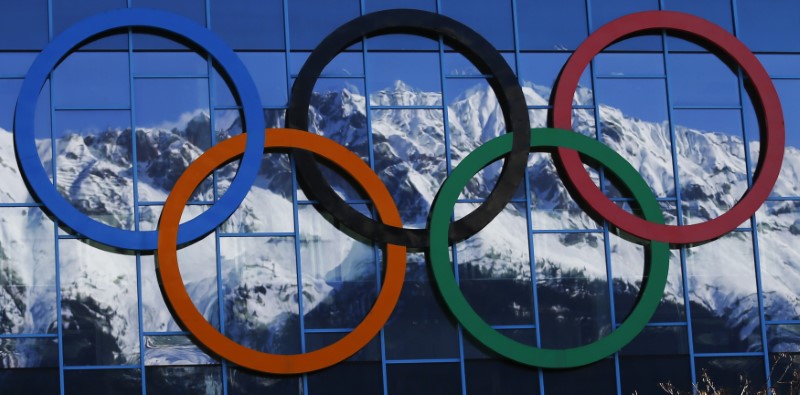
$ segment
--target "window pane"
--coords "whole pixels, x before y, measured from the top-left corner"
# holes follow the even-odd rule
[[[747,189],[747,174],[741,125],[741,112],[737,110],[674,110],[673,117],[677,150],[683,215],[684,223],[699,223],[719,216],[726,212],[738,202]],[[749,227],[750,221],[746,220],[741,226]]]
[[[632,1],[624,0],[607,0],[600,3],[591,3],[591,22],[592,32],[620,17],[638,12],[659,9],[659,0],[653,0]],[[647,33],[643,35],[625,39],[609,47],[610,50],[645,50],[658,51],[662,49],[662,38],[660,34]]]
[[[309,393],[318,394],[377,394],[383,392],[383,381],[381,360],[380,337],[376,337],[354,355],[346,360],[331,367],[309,374],[308,379]],[[311,333],[306,335],[306,351],[316,350],[331,344],[342,338],[347,333]]]
[[[394,33],[379,35],[367,38],[366,45],[369,51],[383,50],[402,51],[418,50],[431,51],[438,51],[439,47],[438,37],[424,37],[412,34],[407,34]],[[444,47],[447,48],[447,43]]]
[[[619,324],[623,322],[638,302],[643,280],[646,258],[650,251],[642,246],[633,242],[625,240],[613,233],[609,233],[610,239],[611,265],[614,282],[614,295],[616,322]],[[659,306],[650,322],[677,322],[686,320],[681,271],[680,258],[678,251],[672,250],[669,257],[669,270],[667,284]]]
[[[52,394],[60,392],[59,370],[55,368],[45,368],[43,369],[0,369],[0,384],[4,390],[9,393],[30,394]]]
[[[738,7],[737,15],[739,20],[739,36],[749,49],[756,51],[789,52],[800,50],[800,42],[793,38],[800,34],[800,26],[796,22],[794,16],[800,13],[800,3],[790,0],[778,0],[770,1],[768,8],[762,1],[754,0],[739,0],[735,3]]]
[[[384,328],[387,359],[440,358],[456,358],[459,354],[458,333],[451,314],[439,300],[439,295],[430,279],[424,256],[419,253],[409,253],[405,280],[399,301],[393,312],[392,316]],[[450,386],[446,382],[441,385]],[[390,382],[395,379],[389,377]],[[397,385],[406,385],[399,382]]]
[[[217,366],[177,366],[173,367],[146,367],[146,385],[148,393],[156,394],[179,393],[206,394],[210,395],[223,393],[221,373],[221,368]]]
[[[800,343],[797,342],[798,337],[800,337],[800,325],[771,325],[767,327],[768,346],[771,353],[780,353],[777,357],[773,356],[773,363],[777,359],[785,358],[788,355],[780,355],[780,354],[800,352]]]
[[[136,262],[134,257],[106,251],[92,246],[79,240],[59,240],[59,253],[61,273],[61,311],[63,324],[64,360],[65,365],[131,365],[139,363],[139,348]]]
[[[379,362],[375,363],[360,363],[342,362],[334,366],[309,375],[308,382],[309,393],[320,394],[330,394],[332,395],[344,393],[357,394],[378,394],[383,392],[383,385],[381,364]]]
[[[529,156],[533,159],[529,165],[530,194],[532,215],[531,222],[534,230],[592,229],[599,229],[600,225],[585,212],[569,194],[562,180],[558,174],[551,155],[547,153],[535,153]],[[593,178],[597,178],[597,172],[593,172]]]
[[[55,108],[80,108],[89,109],[112,108],[130,108],[130,83],[128,54],[124,52],[76,52],[67,57],[55,70],[54,77]],[[99,63],[105,67],[98,68]]]
[[[313,90],[309,111],[309,131],[318,134],[322,135],[343,145],[366,161],[368,161],[370,148],[368,138],[365,92],[363,79],[337,78],[320,78],[316,83]]]
[[[334,57],[328,64],[324,66],[321,77],[328,77],[332,76],[343,77],[363,77],[364,69],[364,60],[362,52],[341,52]],[[290,70],[293,78],[298,74],[310,55],[310,52],[302,52],[298,51],[290,53]],[[318,84],[322,78],[316,82]]]
[[[154,0],[130,0],[133,7],[152,8],[163,10],[171,13],[178,14],[193,21],[201,26],[206,27],[206,0],[172,0],[168,1]],[[184,49],[183,45],[171,40],[168,35],[160,35],[145,33],[135,33],[133,39],[133,44],[135,49]]]
[[[716,56],[712,54],[669,54],[669,80],[673,106],[740,106],[738,79],[735,73],[729,68]]]
[[[545,106],[549,104],[552,89],[556,86],[556,80],[569,55],[564,53],[522,53],[520,57],[520,74],[523,85],[523,90],[528,106]],[[584,105],[592,105],[592,88],[590,68],[587,68],[580,77],[573,104]]]
[[[365,317],[374,303],[378,292],[376,272],[378,266],[376,253],[370,245],[356,241],[330,223],[311,206],[305,205],[299,207],[300,248],[303,277],[309,279],[314,286],[314,291],[321,300],[314,300],[311,305],[306,307],[305,328],[352,328],[358,325]]]
[[[386,34],[370,37],[367,40],[367,48],[370,50],[417,50],[438,51],[439,47],[438,41],[439,37],[424,37],[410,34],[394,33]],[[364,5],[365,13],[371,13],[383,10],[398,9],[418,9],[436,13],[438,0],[368,0],[362,2]]]
[[[211,146],[212,139],[210,118],[208,80],[204,78],[157,79],[145,78],[134,80],[136,108],[135,112],[137,133],[139,191],[140,199],[148,201],[164,201],[169,191],[192,160],[200,155]],[[194,199],[212,200],[214,194],[210,184],[203,183],[196,193]]]
[[[452,117],[457,119],[451,120],[451,134],[454,124],[460,124],[461,128],[468,128],[470,132],[480,132],[486,129],[486,135],[469,136],[472,138],[487,141],[505,132],[505,124],[503,111],[497,102],[498,100],[487,79],[479,77],[475,78],[448,78],[445,82],[447,90],[447,105]],[[482,109],[488,110],[481,113]]]
[[[441,105],[441,74],[438,54],[430,53],[419,53],[384,52],[380,53],[368,53],[367,60],[371,74],[367,81],[371,106],[396,106]],[[408,67],[409,64],[415,64],[413,68]]]
[[[545,394],[586,394],[590,393],[605,394],[611,394],[616,393],[616,386],[614,360],[607,358],[593,364],[573,369],[553,370],[544,370],[544,380]]]
[[[285,63],[286,55],[283,53],[264,53],[240,52],[238,55],[247,68],[257,87],[260,95],[262,104],[267,107],[276,106],[286,106],[287,102],[286,61]],[[222,83],[222,79],[215,79],[215,88],[218,92],[234,88]],[[216,105],[233,105],[227,99],[225,103],[216,103]]]
[[[126,0],[82,0],[78,2],[66,1],[52,1],[53,36],[55,37],[71,26],[88,17],[110,10],[127,7]],[[127,50],[128,46],[128,36],[124,33],[117,33],[110,37],[106,37],[84,47],[84,49],[104,49]],[[14,37],[20,36],[15,32]],[[28,1],[23,3],[27,5]]]
[[[133,64],[134,72],[136,77],[145,76],[191,76],[204,77],[208,75],[208,63],[206,58],[202,54],[191,52],[158,52],[136,51],[133,54]]]
[[[697,358],[695,362],[696,377],[699,382],[697,386],[698,391],[706,392],[712,389],[721,393],[729,393],[736,394],[751,391],[766,392],[766,383],[763,358],[757,357],[729,357],[727,358]]]
[[[281,50],[285,47],[284,36],[284,18],[283,1],[279,0],[211,0],[210,6],[211,12],[211,29],[219,35],[233,48],[238,50],[275,49]]]
[[[545,0],[517,1],[517,24],[520,49],[525,50],[574,50],[587,36],[586,0],[551,1]]]
[[[205,0],[171,0],[167,2],[156,0],[131,0],[133,7],[152,8],[159,9],[178,14],[190,19],[203,26],[205,26],[206,19],[205,8]]]
[[[323,332],[315,333],[307,331],[306,336],[306,351],[309,352],[318,350],[331,345],[339,341],[351,332],[345,331]],[[354,354],[342,362],[347,363],[354,363],[364,364],[372,362],[380,362],[381,358],[381,346],[380,337],[376,336]]]
[[[57,185],[59,192],[81,212],[99,221],[116,228],[134,229],[133,206],[133,197],[132,156],[130,140],[130,111],[55,111],[54,116],[54,126],[57,139],[56,144]]]
[[[762,351],[760,324],[757,307],[758,302],[757,298],[751,235],[747,232],[733,232],[711,243],[686,249],[686,261],[690,300],[692,304],[691,315],[693,326],[694,351],[700,353]],[[720,269],[722,263],[724,270]]]
[[[793,54],[756,54],[757,58],[767,71],[771,77],[798,77],[800,74],[800,56]]]
[[[390,365],[386,367],[388,393],[395,394],[417,394],[421,395],[448,394],[456,394],[462,392],[461,387],[460,369],[459,364],[453,363],[435,363],[433,364],[404,364]]]
[[[475,235],[456,245],[460,288],[474,310],[490,325],[509,325],[534,324],[530,258],[528,246],[526,213],[524,204],[514,204],[503,211],[483,229]],[[477,204],[458,203],[455,208],[456,218],[474,210]]]
[[[610,77],[645,76],[652,77],[664,75],[664,58],[663,54],[641,53],[602,53],[596,56],[594,61],[595,73],[598,77]]]
[[[450,51],[444,53],[444,71],[447,76],[481,75],[482,74],[475,65],[460,52],[448,52]],[[515,54],[511,53],[501,53],[501,56],[505,59],[512,71],[515,70]]]
[[[135,80],[136,112],[136,118],[137,128],[159,128],[168,130],[176,128],[181,131],[193,117],[202,113],[207,119],[209,107],[208,81],[204,78],[187,78],[159,79],[141,78]],[[204,149],[208,147],[210,136],[210,126],[206,125],[200,129],[195,131],[186,130],[188,137],[192,138],[194,132],[198,134],[194,137],[198,142],[205,139],[205,143],[194,144]]]
[[[0,193],[0,202],[7,203],[33,201],[26,187],[19,171],[13,139],[13,120],[17,97],[23,80],[13,80],[0,80],[0,177],[3,181],[3,186]],[[50,144],[48,124],[45,133],[35,133],[37,140],[37,146],[41,147],[38,151],[43,155],[45,146]],[[37,111],[37,116],[50,115],[48,110]],[[46,160],[50,163],[50,153],[48,149]]]
[[[0,70],[0,75],[9,78],[24,78],[27,72],[37,55],[37,53],[29,52],[0,52],[0,61],[3,65],[2,70]]]
[[[291,177],[288,154],[266,154],[258,173],[257,180],[250,189],[244,200],[233,214],[221,225],[221,230],[224,234],[237,233],[270,232],[291,232],[294,228],[291,188]],[[222,171],[217,172],[219,182],[227,184],[236,173],[228,167],[224,167]]]
[[[301,377],[297,376],[278,376],[255,373],[248,370],[229,367],[227,374],[227,386],[229,395],[245,395],[261,393],[265,393],[281,395],[299,395],[303,393],[303,386]]]
[[[325,0],[299,0],[291,3],[288,8],[289,16],[290,45],[293,50],[312,50],[331,32],[344,23],[360,15],[360,6],[358,0],[347,0],[332,2]]]
[[[514,46],[513,27],[512,19],[511,1],[495,1],[491,5],[479,0],[442,0],[440,7],[442,13],[467,25],[476,31],[490,42],[497,50],[512,50]]]
[[[44,48],[48,41],[48,0],[33,0],[32,1],[10,2],[3,4],[4,8],[0,16],[0,50],[31,50]]]
[[[37,152],[44,169],[52,183],[53,179],[53,154],[54,138],[52,120],[53,122],[50,89],[50,80],[48,79],[44,84],[37,100],[34,118],[34,135],[37,142]],[[15,151],[10,150],[6,157],[10,159],[10,163],[16,163]],[[22,188],[18,191],[26,191],[24,196],[30,196],[26,188]],[[6,147],[11,147],[14,145],[10,142]]]
[[[771,383],[773,390],[780,394],[790,394],[793,390],[797,389],[800,384],[800,355],[796,353],[780,353],[770,354],[770,365]]]
[[[219,314],[217,284],[217,264],[215,236],[212,234],[197,242],[178,251],[178,262],[183,283],[195,306],[201,313],[214,327],[218,327],[219,319]],[[146,332],[182,331],[178,325],[167,307],[165,298],[160,288],[155,270],[155,262],[152,255],[142,255],[141,260],[143,327]],[[200,206],[189,206],[197,212]]]
[[[119,148],[120,159],[126,161],[128,165],[130,161],[130,147],[117,140],[127,136],[127,142],[129,146],[130,134],[130,111],[124,110],[57,110],[54,114],[55,135],[66,143],[71,135],[76,135],[82,137],[87,147],[93,147],[98,144],[111,144],[113,148]]]
[[[798,299],[796,284],[800,281],[800,254],[796,247],[796,241],[800,231],[800,202],[794,201],[783,201],[781,202],[766,202],[757,213],[759,252],[765,315],[766,320],[800,320],[800,299]]]
[[[626,394],[645,393],[657,393],[661,391],[672,391],[676,394],[681,393],[691,393],[692,389],[691,377],[690,358],[688,351],[688,339],[686,327],[673,327],[647,327],[628,345],[621,351],[619,360],[622,392]]]
[[[434,12],[436,11],[436,0],[367,0],[365,3],[366,12],[370,13],[382,10],[402,8],[411,9],[419,9]]]
[[[145,336],[145,366],[192,365],[212,365],[218,362],[196,346],[188,336]]]
[[[57,367],[59,362],[58,340],[54,332],[51,338],[8,338],[0,339],[0,349],[4,350],[0,361],[0,372],[6,369],[21,371],[17,369],[30,368]],[[4,302],[4,306],[9,305]],[[2,378],[0,378],[0,383],[2,383]]]
[[[783,116],[786,123],[786,147],[785,155],[777,181],[772,189],[772,195],[781,197],[800,196],[800,183],[798,183],[798,174],[800,174],[800,163],[797,158],[800,158],[798,154],[800,147],[800,113],[793,110],[800,102],[800,80],[774,80],[783,111]],[[751,140],[762,141],[761,128],[752,107],[748,106],[749,111],[745,112],[745,121],[747,125],[747,133]],[[760,150],[754,143],[751,147],[751,167],[755,169]]]
[[[375,155],[374,168],[392,195],[398,206],[405,227],[424,227],[427,220],[428,212],[434,196],[446,174],[446,166],[443,119],[443,111],[439,110],[424,109],[420,110],[373,110],[371,117]],[[418,92],[409,94],[418,97]]]
[[[514,363],[489,351],[486,347],[477,343],[469,336],[464,336],[464,350],[465,380],[468,393],[488,394],[527,393],[538,394],[539,382],[538,370],[530,367]],[[535,347],[535,329],[516,329],[512,330],[498,330],[504,335],[523,344]]]
[[[297,264],[295,254],[295,239],[291,237],[222,237],[219,242],[221,264],[223,276],[225,319],[225,333],[236,342],[252,349],[269,353],[290,354],[301,352],[299,310],[298,297],[302,297],[303,311],[308,311],[321,301],[320,291],[310,279],[303,278],[302,291],[298,286]]]
[[[451,78],[446,80],[447,88],[448,113],[450,145],[449,150],[451,171],[468,155],[485,142],[506,133],[505,114],[487,80],[482,78]],[[460,193],[459,199],[485,199],[495,186],[504,162],[503,159],[499,159],[480,170]],[[524,186],[522,182],[514,196],[519,201],[524,200]]]
[[[99,394],[134,395],[141,394],[141,370],[137,369],[115,369],[111,370],[76,370],[64,372],[64,391],[68,394]]]
[[[326,137],[342,145],[368,163],[371,151],[367,122],[366,103],[363,79],[327,78],[320,78],[314,87],[309,110],[309,131]],[[318,163],[323,174],[329,181],[333,189],[345,199],[366,199],[362,195],[358,186],[353,184],[349,177],[341,175],[337,167]],[[302,188],[298,188],[298,200],[308,200]]]
[[[722,27],[733,34],[733,20],[731,0],[711,0],[699,2],[690,0],[666,0],[664,9],[692,14],[700,17]],[[686,50],[701,51],[703,49],[692,41],[688,41],[675,37],[668,37],[668,46],[669,50]],[[739,17],[741,21],[741,15]]]
[[[39,208],[21,208],[5,207],[0,209],[3,221],[4,236],[0,251],[3,259],[0,263],[0,302],[4,307],[3,318],[0,322],[0,334],[37,333],[45,333],[51,331],[56,319],[55,299],[55,262],[53,242],[53,224]]]
[[[533,239],[536,268],[536,275],[539,309],[539,318],[542,348],[568,348],[588,344],[608,334],[611,330],[612,318],[610,314],[610,306],[603,233],[563,233],[561,234],[536,234]]]
[[[664,79],[600,79],[596,81],[596,96],[600,108],[601,140],[622,156],[640,172],[657,197],[665,197],[674,196],[674,178],[671,157],[672,153],[670,136],[666,86]],[[620,194],[615,191],[613,195]]]

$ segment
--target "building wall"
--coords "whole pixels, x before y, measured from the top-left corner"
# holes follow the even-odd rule
[[[0,17],[0,303],[0,386],[4,393],[271,393],[431,393],[652,394],[718,390],[722,393],[797,393],[800,358],[800,255],[795,248],[800,232],[800,118],[793,109],[800,103],[798,4],[790,1],[718,0],[701,2],[670,0],[625,1],[325,0],[95,0],[3,2]],[[511,362],[480,344],[460,326],[439,295],[423,251],[410,251],[402,293],[389,321],[368,345],[343,363],[309,374],[276,376],[241,369],[205,350],[172,316],[160,291],[153,251],[127,251],[105,246],[69,229],[29,191],[17,163],[13,139],[15,102],[30,65],[51,40],[87,16],[123,7],[155,7],[178,13],[211,30],[236,52],[258,87],[267,127],[283,127],[292,84],[309,55],[330,31],[357,16],[389,8],[417,8],[450,16],[482,34],[507,61],[522,86],[532,127],[547,127],[553,89],[562,66],[588,35],[616,18],[639,11],[670,10],[699,15],[741,39],[765,67],[780,97],[787,130],[783,168],[769,198],[745,223],[715,241],[671,248],[668,279],[662,302],[648,325],[632,342],[608,358],[574,369],[541,369]],[[218,142],[243,132],[242,103],[214,57],[185,40],[143,29],[123,29],[85,43],[57,66],[38,96],[33,129],[42,166],[63,197],[95,221],[134,232],[154,230],[168,193],[189,163]],[[237,212],[205,237],[179,250],[180,269],[193,303],[212,325],[235,341],[259,351],[286,354],[313,351],[341,339],[364,319],[382,285],[384,246],[336,227],[303,192],[293,156],[284,151],[265,153],[257,180]],[[763,129],[748,81],[737,65],[684,36],[654,32],[620,41],[598,55],[581,78],[573,107],[573,128],[610,146],[633,165],[652,189],[669,224],[688,225],[718,217],[731,208],[755,181]],[[637,300],[648,247],[619,234],[608,222],[589,216],[567,191],[548,153],[532,152],[523,186],[504,210],[485,229],[452,248],[459,286],[479,315],[495,329],[522,343],[545,348],[569,348],[592,343],[621,325]],[[388,187],[407,227],[425,228],[433,198],[451,170],[481,144],[505,132],[504,111],[485,76],[443,39],[400,35],[371,37],[339,54],[315,84],[309,129],[346,146],[368,163]],[[236,171],[235,163],[223,166],[196,190],[183,214],[186,220],[209,209],[227,190]],[[501,164],[486,167],[469,183],[453,211],[458,219],[485,200],[496,182]],[[375,217],[373,203],[328,164],[324,176],[353,207]],[[613,201],[629,211],[636,203],[607,179],[605,170],[590,173]]]

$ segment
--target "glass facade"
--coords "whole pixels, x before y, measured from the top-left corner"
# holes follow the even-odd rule
[[[0,280],[0,393],[141,394],[181,393],[366,394],[586,394],[797,394],[800,382],[800,216],[800,100],[800,3],[788,0],[650,0],[646,1],[442,0],[32,0],[0,4]],[[301,375],[267,375],[240,368],[206,351],[173,317],[160,291],[154,254],[118,250],[93,242],[61,225],[29,191],[17,163],[13,140],[15,103],[29,66],[54,37],[87,16],[123,7],[150,7],[177,13],[211,30],[236,52],[258,87],[267,127],[283,127],[292,84],[312,50],[335,28],[360,15],[392,8],[414,8],[443,14],[471,27],[493,44],[516,74],[526,99],[532,127],[547,126],[554,83],[571,53],[597,28],[623,15],[646,10],[672,10],[698,15],[726,29],[753,51],[769,73],[781,99],[788,135],[781,174],[766,203],[737,229],[707,244],[673,247],[666,290],[658,310],[643,332],[614,355],[587,366],[566,370],[533,368],[507,361],[474,340],[455,320],[438,294],[423,251],[411,251],[400,301],[378,336],[351,358],[330,368]],[[155,230],[168,193],[189,164],[216,143],[243,132],[241,100],[213,57],[186,41],[139,28],[121,29],[84,43],[55,67],[39,96],[34,123],[38,156],[59,193],[81,212],[102,223],[131,231]],[[240,344],[259,351],[282,354],[309,352],[332,344],[356,327],[372,306],[383,281],[383,247],[338,228],[303,191],[290,153],[265,152],[258,178],[238,210],[206,237],[178,251],[185,286],[195,306],[214,327]],[[736,65],[681,35],[653,32],[619,41],[598,55],[582,76],[573,104],[573,128],[610,146],[638,170],[654,192],[669,224],[696,224],[719,216],[732,207],[752,186],[763,133],[748,81]],[[565,348],[588,344],[612,332],[630,313],[643,282],[645,247],[618,236],[611,225],[585,213],[567,191],[548,153],[530,153],[525,183],[505,209],[483,230],[451,248],[460,288],[479,316],[507,337],[536,347]],[[317,81],[309,110],[309,130],[344,145],[367,162],[390,190],[406,227],[424,228],[433,199],[447,175],[470,151],[505,131],[504,114],[486,76],[442,38],[393,34],[366,38],[335,57]],[[238,168],[234,161],[222,167],[197,188],[184,213],[184,221],[201,214],[223,196]],[[470,213],[494,189],[501,163],[485,167],[465,188],[453,212],[456,220]],[[374,206],[359,189],[329,166],[323,172],[336,191],[360,212],[374,217]],[[630,211],[632,202],[599,170],[590,173],[611,199]]]

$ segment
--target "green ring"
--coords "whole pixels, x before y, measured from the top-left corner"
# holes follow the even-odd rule
[[[438,289],[448,307],[464,328],[483,345],[505,357],[526,365],[547,368],[570,368],[593,363],[616,352],[636,337],[650,320],[658,307],[666,285],[669,265],[669,247],[666,242],[650,242],[646,279],[637,304],[622,324],[608,335],[592,343],[568,349],[549,349],[533,347],[511,339],[492,328],[475,312],[460,290],[456,281],[449,253],[448,238],[452,210],[461,191],[472,177],[484,167],[511,151],[513,134],[506,134],[490,140],[464,158],[444,182],[433,204],[429,221],[430,231],[429,257]],[[530,145],[532,149],[564,147],[575,150],[597,161],[614,174],[632,194],[648,221],[664,224],[664,218],[660,207],[654,195],[641,176],[624,158],[598,141],[574,132],[550,128],[532,129]]]

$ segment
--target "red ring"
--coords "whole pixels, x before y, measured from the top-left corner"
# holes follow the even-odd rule
[[[683,13],[667,11],[649,11],[624,16],[604,25],[585,40],[567,61],[555,88],[553,114],[554,127],[571,130],[572,114],[572,101],[581,75],[593,57],[618,40],[633,34],[656,29],[664,29],[687,33],[714,46],[739,64],[747,77],[751,80],[757,96],[753,102],[761,104],[766,132],[763,137],[764,142],[752,186],[735,206],[718,217],[702,223],[681,226],[656,224],[642,219],[624,210],[606,197],[588,175],[576,151],[560,148],[554,154],[556,162],[564,169],[565,181],[594,212],[621,230],[643,239],[680,244],[700,243],[714,239],[734,229],[747,220],[761,205],[769,195],[779,175],[784,153],[785,135],[783,114],[776,90],[768,74],[756,57],[742,42],[719,26],[696,16]]]

